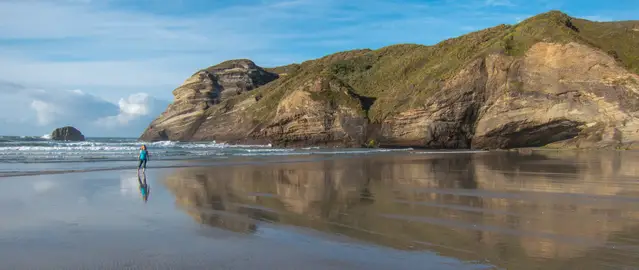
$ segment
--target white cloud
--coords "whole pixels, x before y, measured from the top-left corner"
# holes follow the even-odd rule
[[[40,90],[24,90],[25,98],[32,100],[31,105],[31,109],[35,110],[39,125],[44,126],[53,124],[62,125],[76,125],[81,123],[85,123],[98,118],[116,114],[118,107],[114,104],[93,95],[84,93],[80,90],[60,91],[48,91]]]
[[[143,93],[140,93],[129,96],[127,99],[121,99],[119,102],[120,112],[129,115],[147,115],[149,112],[149,98],[148,94]]]
[[[43,101],[37,100],[33,100],[31,104],[31,108],[35,110],[36,112],[38,124],[42,126],[52,124],[55,120],[65,113],[61,112],[61,108],[49,103]]]
[[[101,135],[127,131],[127,136],[136,136],[164,109],[151,108],[156,100],[127,96],[137,92],[144,92],[164,100],[172,99],[171,91],[197,70],[233,58],[249,58],[264,66],[298,62],[337,51],[364,47],[359,44],[364,39],[372,42],[365,47],[377,47],[399,42],[419,42],[424,35],[404,34],[396,29],[437,29],[425,26],[445,23],[426,14],[430,7],[422,4],[393,3],[381,0],[347,2],[335,0],[318,1],[314,0],[272,1],[249,4],[210,5],[208,11],[181,15],[152,12],[151,7],[173,6],[179,8],[181,4],[175,1],[145,1],[144,9],[127,9],[115,4],[130,5],[134,2],[114,0],[0,0],[0,80],[46,90],[39,94],[33,92],[2,96],[6,107],[0,111],[18,111],[22,113],[1,119],[6,124],[0,128],[2,134],[44,134],[55,125],[62,123],[75,125],[83,131],[92,130]],[[91,95],[70,92],[66,89],[81,89],[90,91]],[[124,124],[135,128],[122,129]]]
[[[250,58],[263,67],[299,62],[339,51],[360,48],[376,48],[397,43],[412,43],[431,44],[470,31],[522,19],[524,14],[534,14],[562,6],[565,1],[545,0],[528,1],[510,0],[423,1],[355,0],[350,1],[326,0],[200,1],[196,4],[181,0],[0,0],[0,80],[43,89],[47,98],[15,94],[2,96],[0,112],[20,112],[8,117],[0,117],[5,126],[0,126],[0,133],[39,133],[41,129],[30,128],[54,125],[61,119],[72,119],[69,115],[77,113],[76,104],[54,98],[61,96],[86,104],[105,106],[100,110],[83,108],[91,115],[83,117],[92,129],[116,132],[124,124],[136,126],[128,129],[128,136],[135,136],[140,125],[142,129],[149,123],[144,123],[154,109],[146,109],[153,100],[129,100],[129,94],[143,92],[164,100],[172,99],[171,91],[198,69],[233,58]],[[580,14],[615,14],[614,18],[635,16],[635,8],[619,6],[614,10],[578,10]],[[83,89],[96,99],[64,91],[69,89]]]
[[[79,86],[89,87],[96,86],[108,88],[129,87],[163,87],[170,93],[170,88],[176,86],[190,74],[163,69],[163,62],[177,62],[166,59],[150,60],[97,61],[75,61],[55,62],[36,60],[14,54],[10,56],[0,54],[0,78],[24,85],[34,85],[39,87],[72,88]]]
[[[172,89],[196,70],[229,58],[238,58],[246,56],[247,52],[262,47],[261,39],[241,29],[245,24],[235,25],[228,16],[217,16],[196,18],[186,17],[178,18],[111,8],[102,1],[95,3],[81,3],[77,1],[5,1],[0,2],[0,79],[42,88],[65,89],[79,88],[94,89],[94,93],[112,100],[118,98],[113,93],[113,89],[138,89],[149,92],[163,92],[158,96],[169,97]]]
[[[156,99],[145,93],[137,93],[121,99],[119,104],[112,103],[96,96],[84,92],[80,90],[60,91],[24,88],[14,84],[0,84],[0,93],[3,97],[0,101],[0,135],[39,135],[47,133],[57,127],[68,125],[75,126],[88,136],[137,136],[153,118],[160,114],[167,106],[168,102]]]
[[[119,109],[119,114],[102,118],[97,120],[97,124],[109,128],[115,128],[129,125],[142,120],[144,120],[140,123],[135,123],[138,125],[147,125],[153,118],[158,116],[166,107],[167,103],[154,98],[145,93],[136,93],[126,98],[122,98],[118,103]]]

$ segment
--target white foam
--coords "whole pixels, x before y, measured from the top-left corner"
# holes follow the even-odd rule
[[[284,152],[292,152],[296,150],[294,149],[279,149],[275,148],[277,149],[245,149],[244,151],[251,153],[256,152],[267,153]]]
[[[37,137],[16,140],[11,138],[4,142],[0,142],[0,162],[43,162],[76,161],[125,160],[136,160],[139,148],[143,143],[132,139],[91,139],[80,142],[73,142],[42,140]],[[252,145],[248,144],[236,145],[212,141],[208,142],[190,142],[160,141],[158,142],[147,143],[151,157],[155,159],[196,159],[208,156],[218,158],[237,156],[276,156],[297,155],[364,154],[397,151],[410,151],[412,148],[402,149],[329,149],[317,147],[310,147],[294,149],[290,148],[273,148],[271,144],[261,145]],[[45,135],[41,138],[48,138],[51,136]]]
[[[30,152],[51,151],[55,150],[60,151],[87,151],[91,152],[100,151],[133,151],[138,149],[137,147],[119,146],[66,146],[29,146],[7,146],[5,147],[0,147],[0,154],[2,154],[6,151],[19,151]]]
[[[310,155],[314,153],[309,152],[305,152],[285,153],[271,152],[267,153],[263,152],[261,153],[237,153],[232,155],[237,156],[291,156],[296,155],[294,156],[301,155]]]
[[[463,151],[465,150],[460,150],[458,151],[423,151],[413,152],[413,154],[457,154],[476,153],[485,153],[490,151],[480,150],[471,150]]]
[[[155,147],[157,146],[162,147],[171,147],[176,145],[176,142],[170,141],[157,141],[159,142],[154,142],[150,144],[150,146]]]
[[[223,143],[225,144],[217,144],[227,148],[269,148],[273,146],[271,144],[265,145],[235,145],[229,144]]]

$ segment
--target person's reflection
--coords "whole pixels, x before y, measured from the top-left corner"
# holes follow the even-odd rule
[[[140,174],[138,174],[139,189],[142,196],[144,202],[146,203],[148,200],[149,193],[150,191],[149,187],[147,183],[146,175],[145,173],[141,174],[144,176],[143,179],[140,176]]]

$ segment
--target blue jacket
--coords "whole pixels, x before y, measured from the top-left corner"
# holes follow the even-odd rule
[[[139,159],[142,160],[146,160],[147,158],[148,153],[147,150],[140,150]]]

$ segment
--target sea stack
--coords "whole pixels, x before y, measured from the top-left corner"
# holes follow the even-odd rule
[[[51,134],[51,139],[53,140],[70,141],[85,141],[85,138],[83,134],[77,129],[71,126],[67,126],[59,128],[58,128],[54,130]]]

